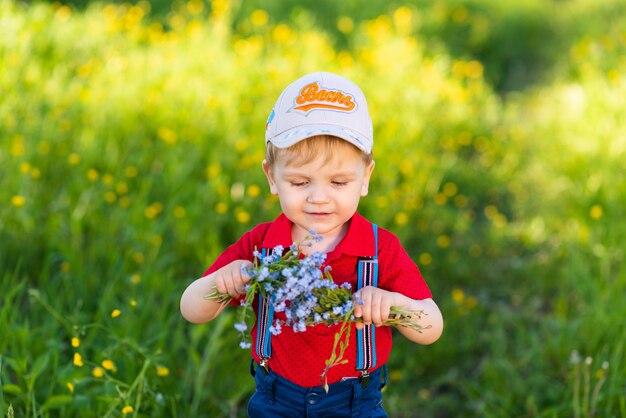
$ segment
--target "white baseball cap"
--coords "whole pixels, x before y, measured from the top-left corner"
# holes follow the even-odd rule
[[[356,146],[367,154],[372,153],[373,139],[373,126],[364,94],[358,86],[346,78],[327,72],[317,72],[303,76],[286,87],[279,97],[267,120],[265,137],[266,143],[270,142],[279,148],[287,148],[302,140],[317,135],[332,135],[343,139]]]

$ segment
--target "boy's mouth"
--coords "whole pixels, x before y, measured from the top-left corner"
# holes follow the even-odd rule
[[[318,217],[327,216],[331,214],[330,212],[308,212],[306,213],[310,216],[313,216]]]

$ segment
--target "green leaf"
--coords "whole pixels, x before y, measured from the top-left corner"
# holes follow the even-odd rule
[[[25,374],[26,370],[26,366],[25,361],[23,359],[19,361],[8,357],[4,357],[3,359],[9,367],[13,369],[16,373],[21,375]]]
[[[38,357],[35,362],[30,372],[27,376],[30,381],[34,382],[43,371],[47,368],[50,358],[49,354],[45,354],[45,355]]]
[[[57,408],[61,407],[68,404],[72,402],[73,400],[72,396],[68,395],[55,395],[48,398],[44,403],[41,409],[41,411]]]
[[[22,389],[18,386],[14,384],[4,384],[2,387],[3,392],[19,395],[23,396],[23,392]]]

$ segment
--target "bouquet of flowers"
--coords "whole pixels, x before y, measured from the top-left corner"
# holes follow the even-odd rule
[[[284,312],[286,320],[274,319],[269,331],[274,335],[280,334],[283,326],[291,327],[294,332],[305,332],[308,327],[322,324],[331,325],[342,324],[335,336],[332,352],[321,375],[324,385],[327,390],[327,373],[331,367],[349,362],[343,356],[350,337],[350,323],[362,321],[354,316],[353,293],[350,283],[338,285],[334,282],[330,273],[330,265],[321,270],[327,254],[315,252],[301,258],[301,249],[299,243],[293,243],[290,247],[276,246],[270,255],[263,256],[259,251],[254,251],[254,264],[242,272],[250,279],[246,287],[246,296],[241,302],[243,308],[240,321],[234,327],[241,333],[242,339],[240,346],[245,349],[250,348],[249,336],[247,332],[246,318],[256,294],[263,298],[270,293],[275,312]],[[424,328],[413,322],[412,318],[420,318],[423,312],[408,311],[392,306],[389,318],[383,325],[409,327],[418,330]],[[215,290],[205,297],[225,303],[230,302],[230,296]],[[306,237],[302,242],[318,241],[322,238],[313,231],[308,231],[311,235]],[[364,303],[356,297],[356,303]]]

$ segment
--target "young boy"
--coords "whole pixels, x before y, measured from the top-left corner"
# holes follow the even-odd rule
[[[257,388],[248,405],[248,415],[255,417],[345,416],[370,417],[386,416],[382,406],[381,366],[387,361],[392,345],[391,328],[382,325],[388,318],[392,306],[423,313],[412,320],[425,327],[419,331],[404,327],[397,328],[402,335],[417,344],[431,344],[441,336],[443,325],[442,316],[418,269],[392,232],[374,226],[356,211],[360,198],[367,195],[369,182],[375,165],[372,159],[373,129],[364,94],[353,82],[331,73],[320,72],[307,75],[290,84],[280,96],[268,119],[266,127],[266,157],[262,165],[272,194],[277,195],[283,212],[276,220],[256,226],[223,252],[202,277],[188,286],[181,298],[181,312],[188,321],[198,324],[212,320],[226,307],[216,301],[203,298],[216,289],[237,299],[243,296],[248,279],[241,270],[252,263],[254,250],[282,245],[287,248],[294,242],[302,242],[312,229],[324,239],[301,246],[304,253],[320,252],[327,253],[326,266],[330,266],[333,279],[337,284],[349,282],[355,290],[362,284],[355,297],[355,316],[363,319],[351,332],[349,345],[344,355],[348,362],[330,369],[328,374],[329,392],[321,386],[320,375],[331,352],[337,327],[319,325],[297,333],[286,326],[279,335],[273,336],[266,330],[263,311],[252,331],[252,357],[258,365],[254,372]],[[377,264],[378,273],[362,278],[361,266],[368,271]]]

